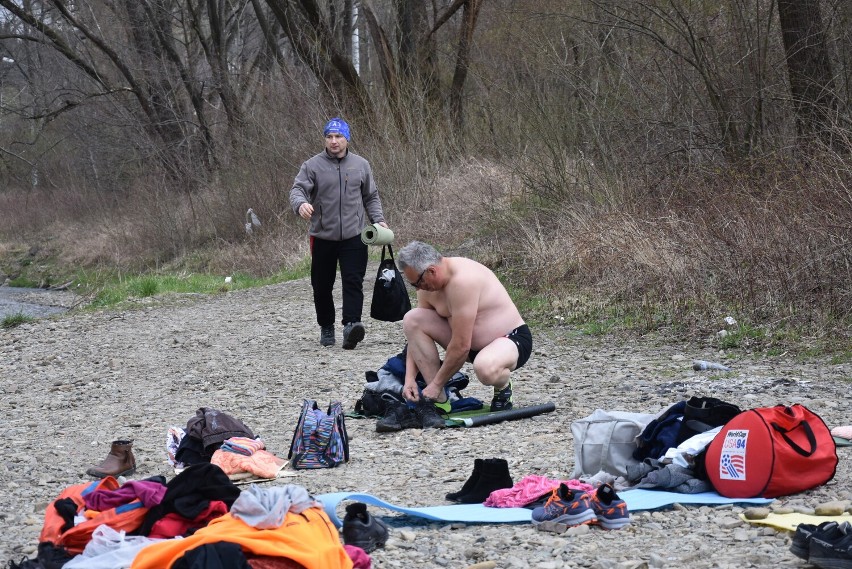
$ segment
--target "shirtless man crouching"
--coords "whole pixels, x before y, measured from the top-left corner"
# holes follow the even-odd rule
[[[403,319],[403,328],[408,344],[403,394],[407,400],[418,402],[422,396],[426,403],[432,402],[445,413],[450,410],[444,386],[466,361],[472,362],[476,376],[482,384],[493,386],[494,394],[491,404],[491,411],[512,409],[512,386],[509,373],[525,364],[532,351],[532,335],[505,288],[492,271],[476,261],[462,257],[444,257],[430,245],[414,240],[400,250],[397,258],[401,270],[411,286],[417,289],[417,307],[409,311]],[[418,370],[427,384],[420,394],[415,380]],[[437,345],[446,349],[442,364]]]

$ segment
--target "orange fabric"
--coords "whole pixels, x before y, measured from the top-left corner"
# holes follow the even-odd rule
[[[148,511],[138,499],[129,503],[100,512],[94,517],[78,524],[60,535],[55,544],[64,546],[70,553],[81,553],[89,542],[95,529],[104,524],[117,531],[130,532],[140,528]]]
[[[259,450],[248,456],[221,450],[216,450],[211,458],[211,464],[218,465],[228,476],[239,473],[249,472],[259,477],[271,479],[277,477],[279,471],[285,467],[287,461],[265,450]]]
[[[56,510],[54,505],[57,500],[71,498],[77,506],[78,513],[83,508],[85,495],[97,490],[114,490],[118,488],[119,484],[115,478],[109,476],[100,480],[73,485],[64,489],[55,500],[48,505],[45,511],[45,519],[42,530],[39,537],[39,542],[50,542],[56,544],[61,533],[61,529],[64,525],[65,521]]]
[[[131,569],[168,569],[188,551],[202,545],[224,541],[239,544],[244,552],[256,555],[286,557],[299,563],[307,569],[352,569],[352,562],[341,544],[338,531],[321,508],[313,507],[299,514],[288,512],[281,527],[272,529],[257,529],[234,517],[229,513],[212,521],[208,526],[183,539],[166,541],[150,545],[141,550],[134,559]]]

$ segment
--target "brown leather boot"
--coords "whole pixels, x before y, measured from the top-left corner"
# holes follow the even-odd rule
[[[89,468],[85,473],[96,478],[103,478],[107,476],[117,477],[131,474],[135,472],[136,468],[135,458],[132,452],[132,440],[119,440],[113,441],[109,453],[103,461],[99,465]]]

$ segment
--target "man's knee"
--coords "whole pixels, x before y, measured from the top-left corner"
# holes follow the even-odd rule
[[[421,308],[413,308],[404,315],[402,323],[403,325],[403,330],[406,335],[415,331],[422,330],[430,315],[429,313],[433,313],[435,312]]]
[[[486,385],[502,384],[506,379],[511,370],[503,363],[491,357],[480,355],[474,360],[473,365],[474,371],[480,382]]]

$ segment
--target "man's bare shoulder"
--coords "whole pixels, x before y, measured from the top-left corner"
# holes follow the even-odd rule
[[[459,276],[477,278],[484,274],[493,274],[490,269],[484,265],[474,260],[464,257],[451,257],[447,259],[449,260],[455,276]]]

